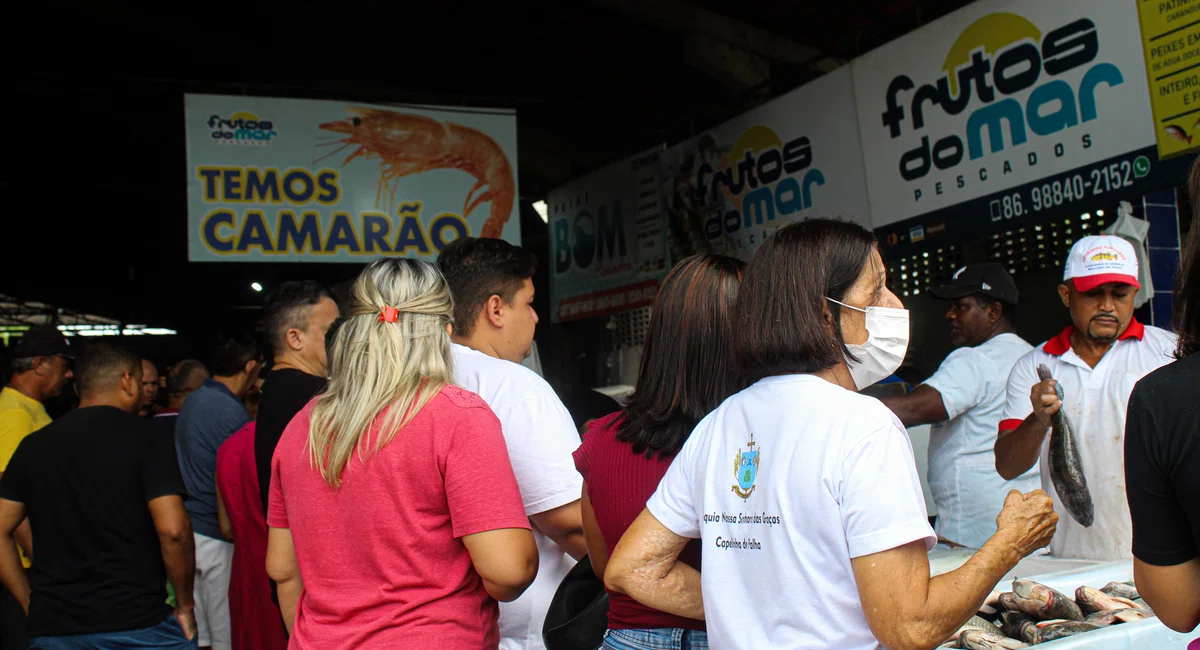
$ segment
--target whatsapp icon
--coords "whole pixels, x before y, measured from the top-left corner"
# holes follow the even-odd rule
[[[1149,159],[1145,156],[1138,156],[1133,162],[1133,170],[1136,178],[1140,178],[1144,177],[1149,173],[1151,166]]]

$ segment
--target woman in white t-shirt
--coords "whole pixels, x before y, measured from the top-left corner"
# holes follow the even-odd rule
[[[786,226],[762,244],[750,260],[737,303],[738,324],[732,350],[737,365],[753,385],[726,400],[697,426],[647,505],[614,549],[605,578],[609,587],[663,612],[705,619],[713,648],[929,648],[947,639],[976,611],[999,580],[1023,557],[1049,543],[1057,521],[1049,498],[1042,492],[1010,493],[997,520],[998,531],[961,569],[931,579],[927,555],[937,539],[929,525],[910,443],[901,424],[879,401],[856,392],[891,374],[903,360],[908,338],[908,313],[886,286],[886,271],[872,234],[856,224],[818,218]],[[680,551],[695,537],[703,544],[702,571],[677,561]]]

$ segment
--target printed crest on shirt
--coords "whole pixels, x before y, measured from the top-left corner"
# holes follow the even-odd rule
[[[761,448],[756,450],[752,432],[747,446],[748,450],[743,452],[740,448],[735,458],[734,471],[738,484],[732,486],[732,491],[744,500],[748,499],[756,487],[754,483],[756,478],[760,458]]]

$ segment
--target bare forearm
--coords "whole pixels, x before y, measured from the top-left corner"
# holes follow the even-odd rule
[[[167,576],[174,590],[178,604],[183,608],[194,607],[193,588],[195,569],[195,556],[194,539],[189,535],[173,539],[160,537],[160,543],[163,561]]]
[[[20,560],[15,541],[11,536],[0,541],[0,580],[13,595],[20,604],[25,612],[28,613],[29,603],[31,590],[27,574]]]
[[[17,543],[28,558],[32,559],[33,555],[32,536],[31,528],[27,518],[23,520],[14,533],[13,536]]]
[[[990,542],[960,568],[952,572],[921,581],[925,587],[923,595],[916,585],[901,598],[876,603],[871,606],[890,605],[895,610],[884,614],[875,609],[875,616],[867,616],[873,631],[882,644],[892,650],[926,650],[940,645],[974,615],[997,583],[1016,564],[1016,552]],[[923,571],[927,571],[927,564],[922,562]]]
[[[481,578],[483,582],[485,589],[492,598],[499,602],[510,602],[520,597],[529,586],[506,586],[492,581],[485,578]]]
[[[1146,564],[1139,560],[1134,560],[1134,578],[1141,596],[1155,612],[1159,620],[1170,629],[1183,633],[1189,633],[1200,624],[1200,558],[1194,558],[1188,562],[1170,567],[1163,567]]]
[[[565,552],[577,560],[587,554],[587,550],[582,515],[581,499],[547,511],[533,515],[529,518],[534,528],[553,541]]]
[[[1030,469],[1037,462],[1048,427],[1044,426],[1031,414],[1018,428],[1001,434],[995,445],[995,459],[997,472],[1006,480],[1014,479]]]
[[[633,572],[626,580],[619,584],[610,586],[649,607],[678,616],[701,620],[705,618],[701,587],[701,579],[699,571],[683,562],[676,561],[666,575],[662,577],[651,575],[652,569]]]
[[[288,633],[292,635],[300,597],[304,584],[298,574],[293,578],[277,583],[277,594],[281,612]]]
[[[1010,542],[993,537],[959,569],[930,579],[926,608],[926,624],[932,626],[930,640],[939,643],[951,635],[977,611],[1002,578],[1016,565],[1020,558]]]
[[[905,427],[910,427],[933,423],[939,420],[922,412],[921,404],[907,395],[901,396],[889,396],[881,397],[880,401],[899,418]]]
[[[583,558],[588,552],[585,536],[582,527],[580,529],[563,534],[552,536],[551,539],[566,553],[576,560]]]

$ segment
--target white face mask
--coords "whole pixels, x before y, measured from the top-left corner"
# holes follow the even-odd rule
[[[893,374],[902,364],[909,341],[909,311],[904,309],[870,306],[865,309],[855,307],[827,297],[828,300],[844,307],[865,313],[865,325],[868,332],[868,340],[863,344],[845,344],[852,354],[860,361],[856,363],[847,357],[846,362],[857,390],[861,390],[872,385]]]

